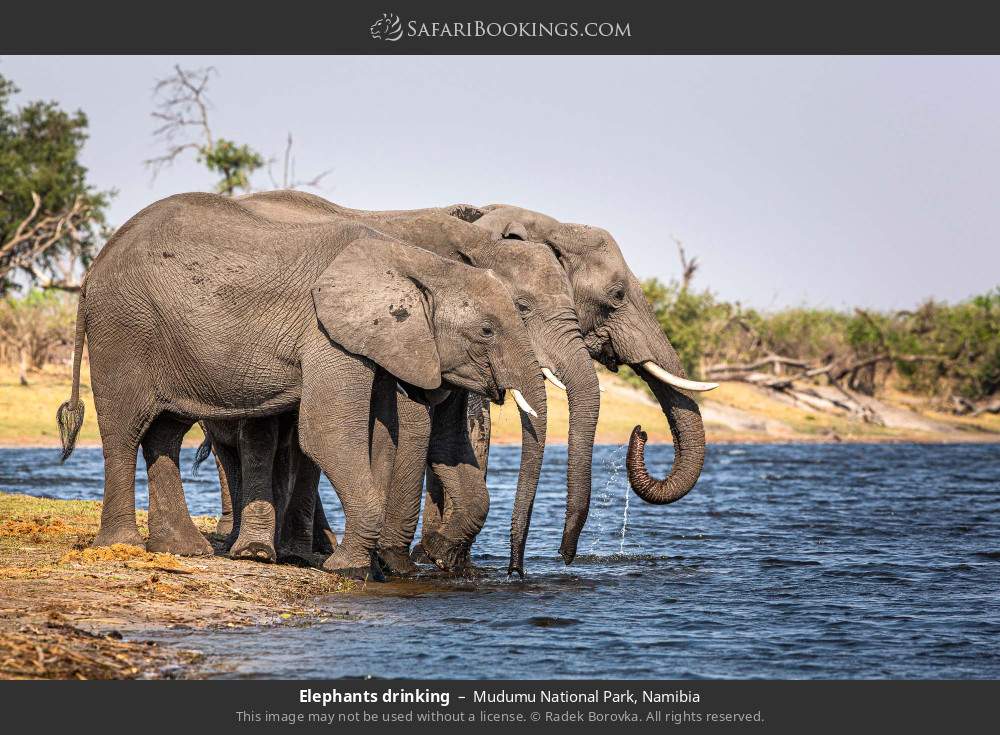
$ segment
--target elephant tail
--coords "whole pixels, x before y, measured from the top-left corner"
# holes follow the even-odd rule
[[[206,431],[204,440],[199,446],[192,464],[192,473],[197,473],[200,466],[210,455],[212,450],[212,443]]]
[[[80,399],[80,376],[82,357],[86,333],[86,319],[85,296],[86,287],[85,284],[80,293],[76,324],[71,399],[60,406],[57,411],[57,421],[59,428],[62,447],[61,463],[65,462],[74,450],[78,434],[83,423],[85,412],[85,405]]]

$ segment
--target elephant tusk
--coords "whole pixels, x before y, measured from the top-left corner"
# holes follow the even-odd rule
[[[539,417],[537,413],[530,405],[519,390],[515,389],[511,389],[511,393],[520,410],[529,415],[536,418]]]
[[[709,391],[719,387],[717,383],[702,382],[690,380],[676,376],[662,368],[654,362],[650,361],[642,362],[640,366],[659,380],[679,389],[697,392]]]
[[[561,390],[566,391],[567,389],[565,385],[561,382],[553,372],[553,371],[546,367],[542,367],[541,370],[545,378],[555,386]]]

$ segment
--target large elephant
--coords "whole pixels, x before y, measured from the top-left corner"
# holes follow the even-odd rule
[[[698,406],[685,392],[712,390],[717,384],[688,380],[678,357],[645,298],[639,281],[626,264],[618,245],[609,232],[597,227],[562,222],[538,212],[509,205],[478,206],[456,205],[447,209],[457,217],[475,224],[496,235],[515,227],[522,228],[530,240],[544,243],[559,259],[571,283],[575,308],[587,347],[592,357],[614,372],[622,364],[627,364],[646,382],[657,399],[669,423],[675,450],[672,469],[664,479],[649,476],[644,459],[644,447],[648,437],[637,425],[631,434],[626,464],[631,487],[644,501],[659,504],[673,503],[690,491],[699,477],[705,457],[705,433]],[[564,538],[564,547],[573,540]]]
[[[406,244],[360,222],[343,220],[297,225],[268,221],[229,198],[204,193],[172,196],[146,208],[120,228],[92,265],[81,293],[77,325],[72,396],[58,411],[64,458],[71,452],[84,414],[79,397],[79,368],[84,340],[89,341],[93,392],[105,457],[105,491],[101,527],[94,544],[143,543],[136,526],[134,481],[137,449],[141,444],[150,478],[150,549],[193,554],[210,552],[188,515],[178,465],[181,440],[194,421],[254,419],[299,409],[299,444],[337,489],[347,521],[342,542],[323,565],[329,570],[367,572],[381,530],[398,426],[395,397],[397,383],[416,396],[445,387],[469,390],[500,402],[508,389],[526,414],[526,439],[545,443],[545,395],[542,375],[521,319],[502,283],[490,274]],[[274,528],[274,507],[263,482],[259,494],[243,506],[244,518]],[[518,484],[520,512],[528,513],[539,475],[537,467]]]
[[[564,531],[564,557],[571,562],[589,508],[593,443],[600,402],[598,378],[580,333],[566,276],[553,255],[538,243],[524,242],[525,233],[514,226],[494,235],[438,209],[387,211],[356,210],[340,206],[314,195],[293,191],[274,191],[243,196],[239,201],[265,219],[301,224],[322,222],[329,218],[349,217],[453,260],[490,270],[505,284],[525,324],[544,375],[566,392],[570,413],[566,527]],[[379,545],[380,555],[396,571],[406,571],[420,507],[421,483],[425,462],[431,466],[429,476],[438,524],[423,539],[427,556],[446,569],[456,568],[466,560],[469,547],[485,521],[489,503],[485,474],[488,435],[479,428],[489,421],[488,404],[459,391],[433,410],[429,451],[410,441],[414,451],[398,461],[390,493],[389,511]],[[528,528],[519,522],[530,517],[530,506],[516,508],[512,525],[511,571],[523,573],[523,552]],[[539,463],[533,443],[522,443],[521,468]]]

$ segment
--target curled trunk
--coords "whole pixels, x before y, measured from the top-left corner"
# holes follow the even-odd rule
[[[627,473],[631,487],[640,498],[647,502],[655,504],[668,504],[680,499],[690,491],[697,481],[703,466],[705,454],[705,437],[703,424],[697,404],[689,396],[657,380],[639,365],[632,365],[633,369],[643,378],[656,397],[668,421],[673,440],[675,454],[670,473],[663,479],[652,478],[646,468],[644,453],[647,436],[640,426],[634,427],[630,440],[626,463]],[[682,375],[679,366],[671,365],[667,368],[675,374]]]

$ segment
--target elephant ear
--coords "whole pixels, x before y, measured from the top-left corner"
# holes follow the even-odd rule
[[[418,278],[420,256],[414,257],[414,248],[401,243],[373,238],[363,238],[353,242],[340,252],[313,286],[313,298],[317,316],[330,339],[349,351],[367,357],[401,380],[424,389],[435,389],[441,385],[441,367],[431,318],[432,306]]]

